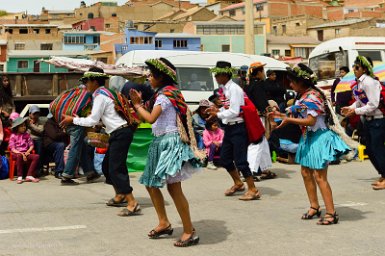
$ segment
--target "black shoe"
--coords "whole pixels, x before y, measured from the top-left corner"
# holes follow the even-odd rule
[[[56,173],[54,174],[55,178],[60,179],[62,179],[62,173]]]
[[[91,182],[95,181],[101,177],[101,175],[95,172],[87,176],[86,180],[87,182]]]
[[[79,183],[71,179],[69,179],[62,177],[61,181],[61,185],[70,185],[68,186],[75,185],[79,185]]]

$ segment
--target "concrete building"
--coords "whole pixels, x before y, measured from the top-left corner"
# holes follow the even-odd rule
[[[7,41],[5,40],[0,40],[0,72],[2,72],[6,70],[7,53]]]
[[[195,22],[187,22],[183,32],[198,35],[201,39],[202,51],[222,52],[245,53],[244,28],[244,22],[240,21],[197,21]],[[266,25],[263,23],[254,23],[255,45],[255,54],[263,54],[267,52],[266,41]]]
[[[63,32],[63,45],[62,49],[66,51],[96,51],[100,50],[100,34],[103,32],[97,31],[65,31],[67,32]]]
[[[334,38],[351,36],[354,30],[367,28],[371,26],[370,23],[376,22],[370,18],[363,19],[352,19],[332,22],[326,23],[319,25],[308,27],[307,32],[308,30],[308,35],[317,40],[322,41],[326,41]]]
[[[294,16],[277,18],[273,18],[271,21],[272,30],[271,28],[271,34],[275,36],[307,36],[307,28],[313,26],[320,25],[326,22],[322,19],[306,15],[297,15],[299,16]]]
[[[42,24],[5,24],[0,26],[0,39],[6,40],[8,44],[7,46],[8,50],[62,50],[62,37],[59,32],[58,25]]]
[[[39,18],[42,21],[46,21],[48,22],[62,20],[75,17],[75,14],[73,10],[48,10],[43,7],[40,15]]]
[[[283,57],[297,58],[301,58],[303,60],[307,60],[311,51],[321,42],[309,36],[281,36],[267,35],[267,52],[273,57],[277,59],[283,59]]]

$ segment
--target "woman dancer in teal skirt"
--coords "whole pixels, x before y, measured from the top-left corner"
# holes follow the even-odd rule
[[[326,209],[326,214],[316,223],[320,225],[325,225],[338,224],[339,218],[334,207],[332,192],[327,176],[328,164],[349,151],[348,147],[337,134],[330,130],[327,125],[330,114],[330,110],[327,105],[326,98],[322,91],[315,86],[316,82],[316,77],[311,69],[304,65],[299,63],[298,67],[288,70],[290,85],[300,96],[295,105],[288,109],[289,117],[275,113],[271,116],[282,118],[282,123],[276,128],[279,128],[289,123],[301,125],[303,132],[296,155],[295,161],[301,165],[301,171],[310,204],[310,209],[301,218],[307,220],[311,219],[316,216],[320,217],[321,213],[320,206],[317,195],[317,184],[321,193]]]
[[[174,232],[166,213],[163,196],[160,190],[165,184],[174,202],[183,224],[183,233],[180,239],[173,244],[178,247],[185,247],[197,244],[199,240],[190,218],[189,204],[182,191],[181,182],[191,176],[191,174],[199,170],[199,162],[195,157],[194,153],[191,146],[196,144],[195,138],[193,138],[192,124],[187,105],[181,93],[176,87],[176,74],[175,67],[165,58],[146,60],[151,73],[149,77],[150,84],[156,91],[155,95],[150,101],[146,109],[141,104],[141,98],[139,93],[134,90],[130,90],[130,96],[133,104],[138,114],[147,122],[152,124],[152,131],[155,137],[149,149],[147,163],[143,174],[140,179],[140,183],[145,185],[149,193],[158,216],[159,222],[157,226],[148,233],[149,238],[155,239],[165,235],[170,235]]]

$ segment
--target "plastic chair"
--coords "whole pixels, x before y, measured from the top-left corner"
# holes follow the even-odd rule
[[[12,182],[14,178],[14,173],[16,164],[16,160],[14,158],[13,160],[12,154],[10,150],[11,149],[8,149],[9,153],[9,178]],[[35,154],[35,153],[34,149],[31,154]]]

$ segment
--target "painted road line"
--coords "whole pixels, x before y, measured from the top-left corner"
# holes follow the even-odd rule
[[[88,227],[84,225],[76,225],[72,226],[66,226],[52,227],[34,228],[28,228],[16,229],[0,230],[0,234],[22,233],[37,232],[56,231],[69,230],[84,229]]]

